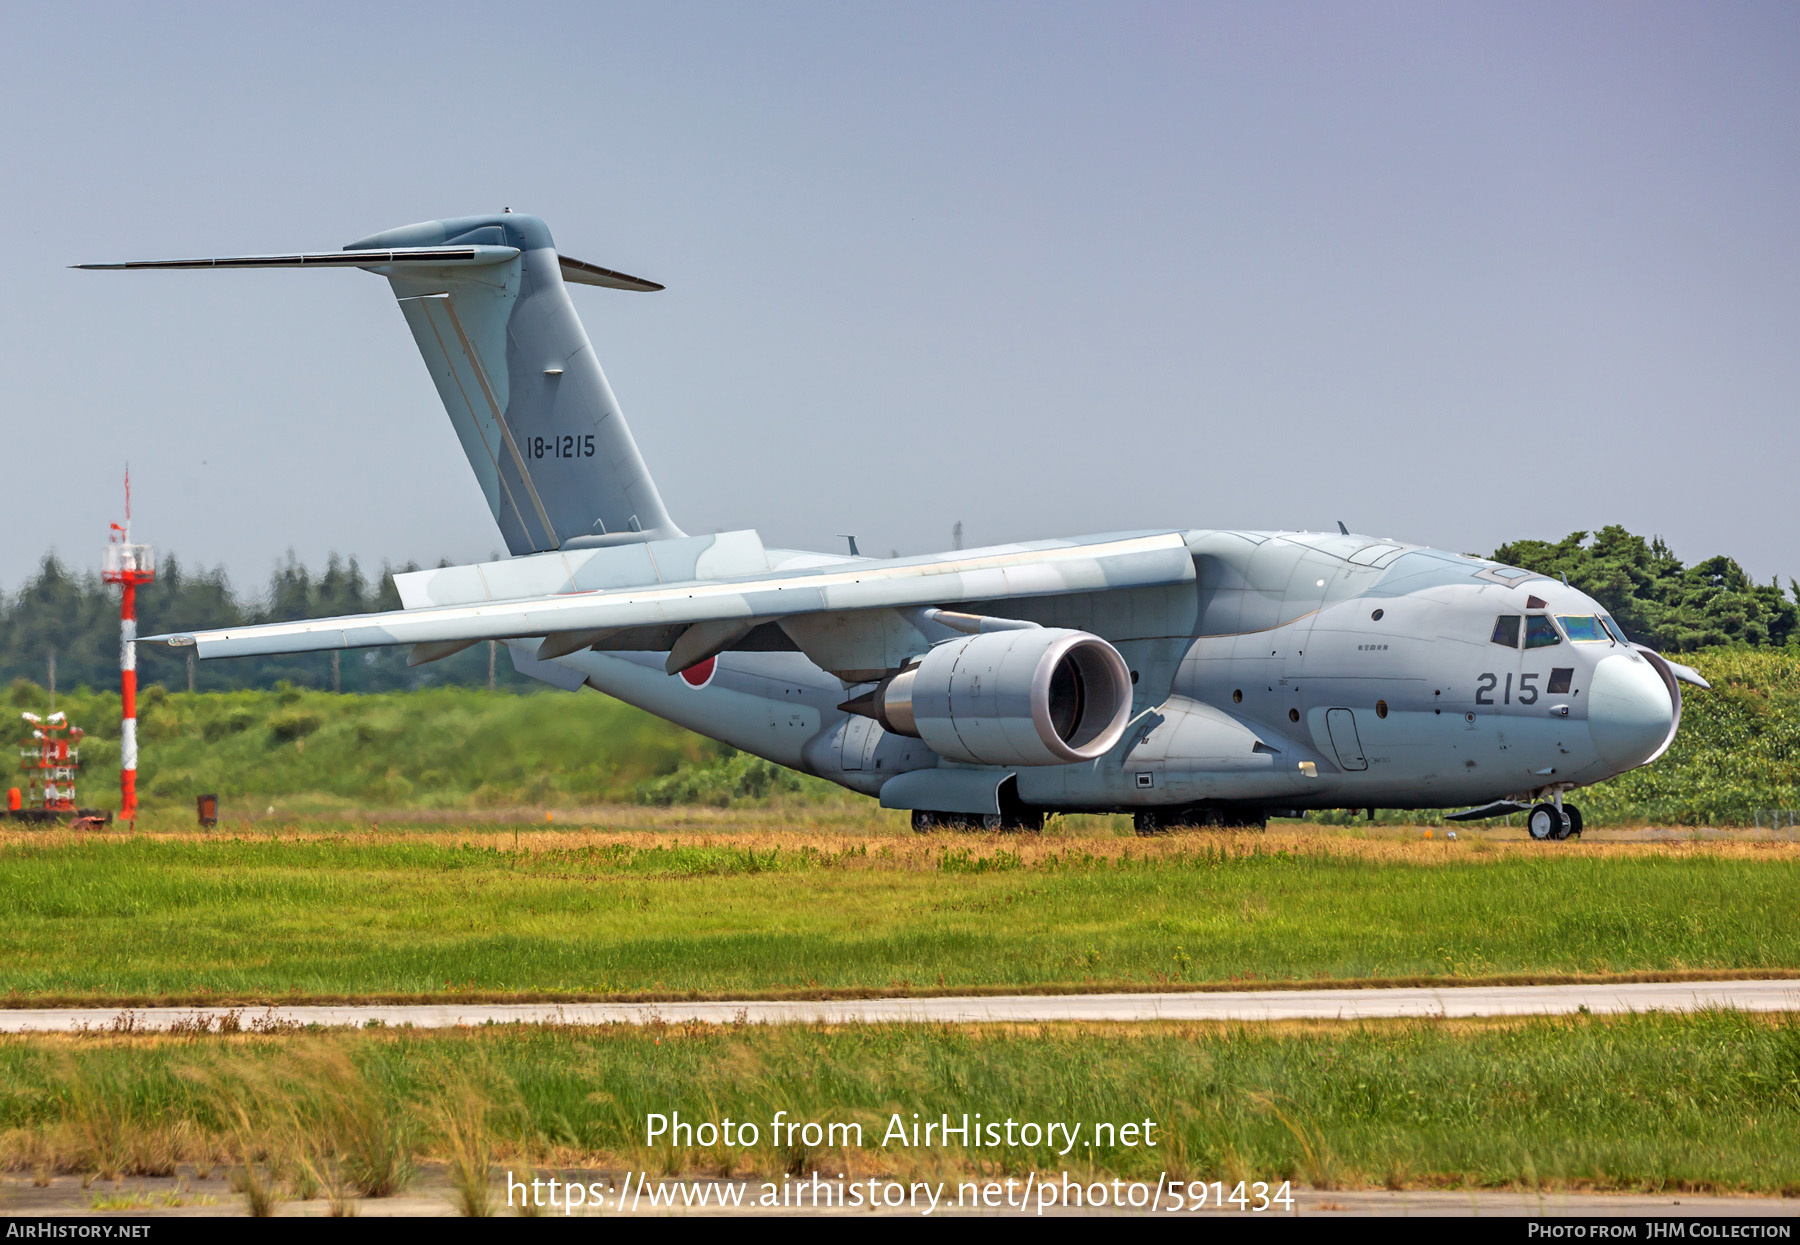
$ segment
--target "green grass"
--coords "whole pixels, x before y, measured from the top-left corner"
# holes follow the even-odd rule
[[[870,803],[828,784],[753,760],[607,697],[589,691],[518,694],[447,688],[356,696],[297,690],[189,694],[150,689],[141,702],[142,766],[139,785],[147,808],[188,809],[199,792],[218,792],[228,814],[277,807],[282,813],[568,807],[623,801],[741,806],[775,796],[787,802]],[[1755,809],[1800,807],[1800,650],[1714,649],[1685,656],[1715,684],[1712,692],[1686,688],[1683,727],[1669,754],[1656,764],[1577,794],[1588,824],[1749,824]],[[95,807],[116,807],[118,695],[83,691],[59,696],[59,705],[88,730],[81,801]],[[13,709],[45,711],[48,697],[22,681],[5,694]]]
[[[208,840],[119,836],[16,842],[0,850],[0,996],[110,1000],[476,995],[570,996],[1058,988],[1369,978],[1490,979],[1514,975],[1800,969],[1800,856],[1786,846],[1671,850],[1340,841],[1277,851],[1230,840],[1128,840],[1051,836],[1016,849],[903,835],[809,840],[801,834],[706,842],[562,832],[515,854],[506,835],[464,844],[450,831],[397,843],[369,835]]]
[[[140,793],[146,807],[192,808],[195,794],[217,792],[226,812],[258,811],[273,802],[290,811],[413,808],[563,807],[634,798],[639,785],[672,773],[684,763],[705,767],[731,751],[609,697],[590,692],[492,693],[470,688],[445,688],[354,696],[300,690],[165,694],[153,688],[140,700]],[[119,696],[84,691],[58,696],[58,706],[89,733],[83,747],[82,804],[116,809]],[[45,712],[49,699],[30,685],[15,685],[7,695],[15,709]]]
[[[781,1179],[781,1173],[932,1175],[1115,1174],[1142,1179],[1290,1179],[1320,1188],[1373,1185],[1800,1192],[1800,1026],[1794,1019],[1711,1015],[1291,1026],[673,1027],[597,1030],[562,1028],[175,1038],[11,1038],[0,1040],[0,1161],[41,1170],[169,1171],[176,1162],[258,1156],[276,1171],[356,1172],[376,1134],[386,1163],[473,1152],[475,1166],[584,1165]],[[976,1150],[881,1146],[891,1115],[1081,1123],[1083,1143],[1065,1157],[1045,1145]],[[759,1144],[726,1150],[646,1143],[647,1114],[759,1122]],[[780,1110],[790,1119],[862,1124],[862,1146],[803,1148],[772,1144],[767,1123]],[[1155,1149],[1092,1143],[1092,1123],[1154,1120]]]

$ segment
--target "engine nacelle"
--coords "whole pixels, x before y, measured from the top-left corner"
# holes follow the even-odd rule
[[[1001,765],[1052,765],[1092,760],[1118,743],[1129,719],[1132,701],[1130,674],[1124,659],[1107,641],[1088,633],[1063,629],[1030,628],[992,632],[944,642],[931,649],[919,663],[884,681],[874,694],[875,715],[889,731],[921,738],[937,755],[960,762]]]

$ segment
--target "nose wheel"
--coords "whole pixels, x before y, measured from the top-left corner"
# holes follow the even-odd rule
[[[1532,838],[1538,840],[1564,840],[1581,834],[1583,823],[1579,809],[1570,804],[1564,803],[1560,809],[1552,803],[1544,802],[1533,807],[1528,815],[1527,828]]]

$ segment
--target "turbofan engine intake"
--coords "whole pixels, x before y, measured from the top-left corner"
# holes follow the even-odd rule
[[[1130,715],[1132,692],[1129,669],[1117,650],[1095,634],[1063,629],[1030,628],[981,634],[938,644],[917,664],[883,681],[874,695],[875,715],[887,730],[919,738],[941,757],[966,763],[1004,765],[1053,765],[1095,759],[1121,739]]]

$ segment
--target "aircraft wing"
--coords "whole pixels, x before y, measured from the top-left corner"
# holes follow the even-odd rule
[[[806,615],[843,614],[1193,582],[1194,563],[1180,531],[1126,534],[1075,541],[1050,541],[897,561],[866,559],[786,572],[587,591],[146,637],[146,641],[194,648],[202,659],[396,645],[446,645],[496,639],[611,632],[627,628],[704,624],[727,636],[734,628]]]

